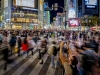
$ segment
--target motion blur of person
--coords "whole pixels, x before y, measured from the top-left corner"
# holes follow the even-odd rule
[[[10,52],[9,47],[7,44],[3,49],[2,51],[4,63],[4,67],[3,70],[6,71],[7,69],[7,65],[13,62],[13,59],[10,59],[9,56],[10,56],[9,53]],[[0,48],[2,44],[1,42],[0,46]]]
[[[17,42],[18,40],[18,56],[20,56],[21,47],[22,45],[22,41],[20,37],[19,36]]]
[[[69,57],[68,59],[65,53],[64,55],[62,48],[63,50],[64,42],[61,42],[60,47],[60,59],[64,68],[64,71],[65,75],[77,75],[78,73],[77,67],[75,66],[79,63],[78,62],[76,57],[72,55],[71,51],[69,49]]]
[[[100,75],[100,67],[98,67],[97,62],[98,64],[97,59],[97,57],[94,51],[90,50],[86,51],[82,54],[82,61],[80,71],[81,69],[81,74],[79,75]]]
[[[3,36],[1,32],[0,34],[0,43],[4,42],[3,41]]]
[[[41,46],[42,42],[40,38],[39,37],[37,43],[37,47],[39,54],[38,59],[41,59]]]
[[[42,59],[41,57],[41,63],[39,64],[43,64],[43,57],[47,50],[46,51],[47,47],[47,42],[45,38],[43,36],[41,46],[41,51],[40,51]]]
[[[33,49],[35,48],[35,44],[34,40],[30,37],[28,40],[28,49],[29,47],[28,52],[28,54],[30,50],[33,56]]]
[[[4,38],[3,41],[6,45],[8,43],[7,38],[7,34],[4,34]]]
[[[13,38],[11,38],[9,43],[11,51],[11,55],[13,53],[15,48],[16,42],[16,40],[14,36],[11,37]]]
[[[23,54],[22,55],[26,54],[25,55],[25,57],[28,57],[28,49],[29,49],[28,45],[27,38],[24,38],[23,43],[22,41],[22,46]]]
[[[4,50],[3,49],[3,53],[4,57],[3,55],[4,65],[4,70],[7,70],[7,65],[9,61],[8,56],[9,58],[9,50],[7,46],[6,46]]]
[[[56,42],[54,41],[52,41],[52,43],[49,47],[48,51],[49,55],[50,53],[51,59],[52,68],[55,69],[56,65],[55,60],[57,53],[57,49]],[[56,62],[57,62],[57,61],[56,60]]]

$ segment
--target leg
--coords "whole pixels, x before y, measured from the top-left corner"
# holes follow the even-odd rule
[[[43,64],[43,55],[44,54],[40,53],[41,55],[41,60],[40,64]]]
[[[54,57],[55,56],[51,55],[51,63],[53,68],[55,68]]]
[[[4,70],[7,70],[7,62],[9,61],[5,61],[4,68]]]
[[[18,56],[20,56],[20,47],[18,47]]]
[[[31,50],[32,56],[33,54],[33,47]]]
[[[41,59],[41,56],[40,49],[38,49],[39,53],[39,55],[38,59]]]

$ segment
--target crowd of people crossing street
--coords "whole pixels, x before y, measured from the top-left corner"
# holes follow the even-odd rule
[[[100,75],[100,32],[92,31],[77,31],[59,30],[0,30],[0,75]]]

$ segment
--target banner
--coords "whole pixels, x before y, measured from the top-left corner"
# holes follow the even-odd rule
[[[76,18],[76,0],[68,0],[68,18]]]

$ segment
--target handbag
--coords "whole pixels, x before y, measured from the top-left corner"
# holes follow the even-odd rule
[[[15,48],[14,52],[17,53],[18,53],[18,47],[15,47]]]

